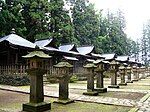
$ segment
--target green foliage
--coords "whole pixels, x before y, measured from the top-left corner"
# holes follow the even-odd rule
[[[21,11],[20,13],[21,8],[20,4],[17,3],[19,2],[14,1],[14,3],[15,7],[11,7],[4,2],[2,1],[4,0],[0,0],[0,5],[1,3],[2,8],[0,12],[0,30],[1,28],[0,32],[0,36],[2,36],[6,35],[10,33],[12,28],[15,28],[16,29],[16,33],[21,34],[23,34],[23,31],[26,29],[23,27],[24,21],[22,21]]]
[[[141,45],[140,50],[141,48],[142,58],[143,64],[146,64],[144,65],[149,66],[150,64],[149,60],[150,62],[150,19],[143,27],[143,34],[141,40]]]
[[[48,15],[50,11],[50,5],[48,1],[46,0],[22,0],[18,2],[20,3],[18,4],[21,4],[22,9],[21,11],[22,17],[25,23],[24,27],[26,28],[26,33],[25,31],[26,35],[25,33],[27,39],[31,41],[33,41],[37,38],[40,38],[40,36],[44,36],[48,37],[50,36],[50,32],[48,30],[48,26],[47,28],[49,21]]]
[[[50,17],[51,20],[49,26],[50,30],[49,30],[51,34],[51,37],[55,38],[57,40],[58,44],[63,43],[61,44],[65,43],[69,43],[74,41],[78,41],[74,38],[73,34],[73,30],[70,15],[69,17],[69,12],[62,7],[64,7],[64,3],[63,0],[51,0],[50,3],[51,8]]]
[[[55,38],[57,42],[56,44],[58,45],[66,43],[73,43],[79,45],[94,45],[96,49],[97,53],[111,53],[113,52],[119,55],[137,55],[138,50],[138,46],[135,42],[130,39],[128,39],[124,31],[126,24],[124,16],[122,11],[118,10],[115,14],[108,11],[107,16],[103,16],[101,11],[99,12],[94,9],[94,5],[88,2],[88,0],[65,0],[67,1],[59,0],[50,0],[49,2],[46,0],[14,0],[13,2],[7,1],[6,3],[0,0],[0,4],[2,8],[0,11],[0,36],[6,35],[10,33],[12,28],[15,28],[16,33],[21,36],[26,38],[28,40],[33,41],[36,39],[42,39],[46,38],[51,37]],[[64,2],[73,4],[70,5],[72,10],[65,9]],[[68,12],[72,12],[71,14]]]
[[[104,53],[111,53],[113,52],[118,54],[119,55],[127,55],[127,49],[126,45],[128,44],[127,41],[127,37],[125,33],[124,32],[125,23],[122,12],[120,11],[119,10],[117,14],[115,14],[108,12],[107,17],[108,18],[101,18],[100,21],[100,35],[104,38],[100,40],[102,44],[102,46],[105,46],[102,49]]]
[[[72,75],[72,76],[69,81],[71,83],[76,83],[74,82],[78,81],[78,79],[76,75]]]
[[[10,85],[14,86],[18,86],[29,85],[30,83],[29,77],[27,76],[21,76],[17,75],[19,76],[15,75],[10,75],[4,74],[6,75],[0,75],[0,84]]]
[[[74,35],[77,40],[80,41],[81,46],[82,45],[90,45],[94,44],[94,40],[98,37],[99,31],[99,23],[98,16],[95,11],[94,9],[94,5],[92,4],[85,5],[87,4],[87,1],[85,0],[77,0],[74,5],[72,17],[73,19],[74,31]]]

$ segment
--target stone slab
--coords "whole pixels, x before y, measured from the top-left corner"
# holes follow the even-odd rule
[[[67,99],[69,100],[59,100],[52,102],[54,103],[63,104],[64,105],[72,103],[74,103],[74,100],[73,100]]]
[[[133,83],[133,81],[129,80],[131,81],[126,81],[126,83]]]
[[[139,79],[134,79],[131,81],[139,81]]]
[[[128,84],[126,83],[119,83],[119,86],[126,86]]]
[[[94,91],[90,91],[92,92],[84,92],[83,95],[96,96],[98,95],[98,92]]]
[[[103,93],[107,92],[107,88],[97,88],[93,90],[97,91],[99,93]]]
[[[42,102],[40,103],[29,103],[23,104],[23,111],[32,112],[43,112],[51,109],[51,103]]]
[[[109,88],[119,88],[119,85],[111,85],[109,86],[107,87]]]

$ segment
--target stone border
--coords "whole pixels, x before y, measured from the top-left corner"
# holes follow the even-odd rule
[[[129,111],[127,112],[136,112],[140,109],[137,108],[133,108]]]
[[[8,89],[0,88],[0,90],[3,90],[12,92],[16,92],[24,94],[31,94],[28,92],[20,91]],[[43,95],[46,97],[57,98],[59,97],[47,95]]]
[[[133,108],[133,106],[129,106],[116,104],[111,103],[99,102],[88,101],[80,100],[79,101],[78,99],[74,101],[80,102],[91,103],[101,104],[106,105],[119,106],[125,107],[129,107]]]
[[[147,94],[139,100],[141,101],[139,102],[144,102],[150,97],[150,93]]]
[[[150,97],[150,93],[147,94],[141,98],[139,102],[144,102]],[[137,112],[139,109],[140,108],[133,108],[128,112]]]

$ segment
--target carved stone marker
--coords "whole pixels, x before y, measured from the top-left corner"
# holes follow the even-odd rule
[[[23,104],[23,111],[32,112],[43,112],[51,109],[51,104],[49,103],[44,102],[44,98],[43,83],[43,76],[46,72],[47,71],[42,68],[43,64],[43,62],[42,58],[48,58],[52,57],[46,54],[42,51],[34,51],[25,56],[22,57],[27,58],[28,58],[30,67],[27,71],[27,72],[30,76],[30,102],[25,104]]]
[[[57,74],[57,78],[59,79],[59,96],[58,101],[56,101],[53,103],[67,104],[74,102],[75,101],[71,100],[68,98],[69,94],[69,87],[68,89],[69,80],[71,76],[72,75],[70,75],[72,71],[73,65],[70,64],[70,63],[63,61],[64,62],[60,62],[57,64],[53,66],[57,68],[58,76]]]
[[[86,69],[87,81],[87,92],[84,92],[83,95],[87,95],[94,96],[98,95],[98,92],[94,91],[94,77],[95,75],[94,70],[97,66],[96,67],[93,63],[89,63],[85,65],[84,68]]]

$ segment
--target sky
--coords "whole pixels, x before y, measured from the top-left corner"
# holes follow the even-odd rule
[[[147,20],[150,19],[150,0],[89,0],[90,2],[95,4],[95,8],[98,9],[108,10],[108,8],[111,12],[111,10],[114,11],[118,9],[121,9],[124,13],[124,14],[126,21],[126,31],[125,31],[128,37],[134,39],[132,40],[136,40],[140,38],[141,38],[142,34],[143,24],[146,23]]]

